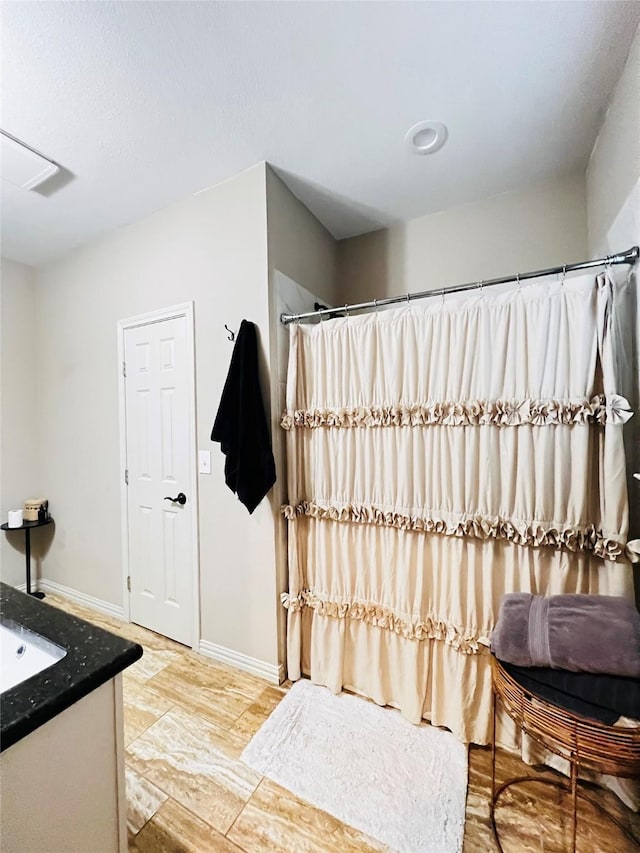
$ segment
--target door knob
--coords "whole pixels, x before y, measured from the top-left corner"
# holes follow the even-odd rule
[[[173,502],[181,505],[185,505],[187,501],[187,497],[184,493],[180,492],[176,497],[172,497],[166,496],[163,500],[169,500]]]

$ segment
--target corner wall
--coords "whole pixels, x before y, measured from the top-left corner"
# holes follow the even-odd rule
[[[414,219],[406,223],[340,242],[338,250],[338,303],[367,301],[372,299],[444,287],[583,260],[587,257],[586,193],[584,174],[580,173],[563,177],[551,182],[496,196]]]
[[[56,524],[55,536],[42,569],[46,578],[113,604],[122,605],[122,566],[121,555],[118,402],[117,320],[191,300],[195,302],[197,448],[212,450],[212,475],[199,475],[199,517],[202,638],[212,644],[273,665],[277,665],[274,516],[268,499],[250,516],[224,483],[224,457],[209,437],[233,350],[223,324],[237,330],[243,317],[258,325],[263,364],[269,364],[269,319],[265,166],[264,162],[230,180],[173,205],[41,268],[37,274],[37,331],[41,363],[39,414],[46,450],[43,458],[41,485],[50,501]],[[269,393],[265,387],[265,402],[269,410]]]
[[[337,243],[325,228],[293,194],[271,168],[267,165],[267,214],[271,347],[271,418],[272,442],[277,474],[277,480],[271,494],[271,501],[276,523],[276,601],[278,624],[278,645],[280,662],[286,662],[286,614],[280,601],[280,594],[288,588],[287,525],[280,512],[280,508],[287,498],[285,434],[280,427],[280,418],[285,406],[288,342],[288,328],[281,325],[279,317],[283,310],[303,311],[312,310],[315,300],[334,305],[336,294]]]
[[[640,27],[631,45],[626,64],[614,91],[604,120],[593,149],[587,169],[587,196],[590,257],[596,257],[625,250],[634,245],[640,245]],[[640,538],[640,482],[632,478],[632,473],[640,471],[640,315],[638,291],[640,276],[640,263],[636,263],[634,274],[635,283],[630,292],[630,304],[626,306],[623,319],[630,319],[629,326],[625,329],[626,337],[623,355],[629,386],[621,390],[629,399],[636,415],[624,426],[630,505],[630,538]],[[640,606],[640,571],[636,568],[636,599]]]
[[[268,241],[269,261],[270,269],[276,269],[308,290],[329,302],[334,302],[336,294],[337,241],[333,237],[304,204],[297,199],[271,167],[266,164]]]
[[[589,251],[593,257],[626,249],[640,243],[640,27],[631,45],[626,64],[614,91],[586,170]]]
[[[36,271],[31,267],[2,258],[0,274],[0,521],[6,523],[8,510],[22,508],[26,498],[43,496],[39,471],[41,452],[39,429],[40,414],[37,388],[38,370],[36,324]],[[0,579],[12,585],[25,583],[24,532],[6,534],[2,531],[0,543]],[[32,543],[34,569],[43,542],[35,534]]]

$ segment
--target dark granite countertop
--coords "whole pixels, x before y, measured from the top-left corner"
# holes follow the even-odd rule
[[[0,697],[0,751],[6,749],[115,676],[142,656],[142,646],[113,634],[0,582],[0,618],[3,622],[9,620],[38,634],[66,650],[66,655],[55,664],[3,693]]]

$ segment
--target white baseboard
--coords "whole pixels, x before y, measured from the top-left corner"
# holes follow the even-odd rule
[[[205,640],[200,640],[199,645],[194,650],[205,656],[240,670],[248,672],[276,685],[284,682],[284,666],[269,663]],[[32,588],[36,588],[46,593],[58,594],[72,601],[117,619],[124,620],[124,609],[111,603],[50,580],[43,578],[33,584]],[[27,590],[24,583],[15,587],[23,591]]]
[[[273,684],[280,684],[284,679],[284,665],[271,664],[205,640],[200,640],[199,653],[217,661],[247,672],[262,678]]]
[[[58,594],[76,603],[93,609],[111,617],[122,620],[124,619],[124,611],[122,607],[100,599],[50,580],[43,578],[36,582],[33,586],[46,593]],[[24,590],[24,584],[19,587]]]

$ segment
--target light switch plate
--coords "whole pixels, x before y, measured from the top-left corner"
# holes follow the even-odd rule
[[[199,474],[211,474],[211,451],[199,451],[198,455],[199,461]]]

